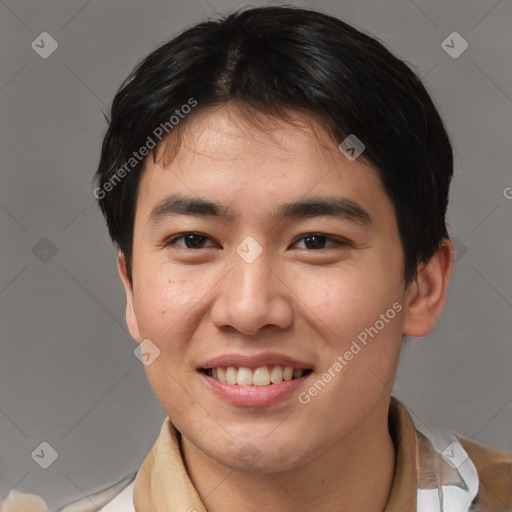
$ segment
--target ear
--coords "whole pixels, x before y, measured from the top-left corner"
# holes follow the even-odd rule
[[[133,286],[128,276],[126,260],[123,252],[119,251],[117,259],[118,270],[125,292],[127,300],[125,318],[130,333],[134,340],[139,343],[142,341],[134,308],[134,301]]]
[[[417,277],[414,282],[410,284],[406,292],[405,305],[405,312],[403,328],[403,334],[414,337],[423,337],[432,330],[441,314],[446,300],[448,285],[453,266],[454,256],[453,244],[450,239],[444,239],[442,245],[427,263],[419,265]]]

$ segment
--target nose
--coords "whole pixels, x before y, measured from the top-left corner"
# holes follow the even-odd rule
[[[272,265],[268,258],[263,254],[254,261],[249,263],[234,253],[232,268],[218,284],[217,296],[210,315],[215,327],[222,328],[229,326],[248,336],[254,336],[262,327],[273,326],[284,330],[291,325],[293,314],[291,303],[293,296],[290,285],[277,269],[277,265]]]

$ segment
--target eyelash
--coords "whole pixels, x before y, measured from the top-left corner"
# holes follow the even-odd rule
[[[293,242],[294,244],[300,241],[309,237],[314,236],[322,237],[338,246],[347,246],[351,244],[348,241],[340,239],[321,233],[311,232],[301,236]],[[176,240],[182,239],[188,235],[198,235],[207,239],[212,240],[208,236],[202,233],[198,232],[185,232],[164,241],[160,246],[165,247],[169,247],[175,245]],[[323,250],[327,250],[333,246],[316,249],[309,249],[305,248],[301,250],[305,250],[317,252]],[[197,249],[191,248],[184,246],[179,246],[186,250],[197,251],[206,248],[202,247]]]

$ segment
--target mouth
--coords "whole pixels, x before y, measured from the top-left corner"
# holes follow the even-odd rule
[[[265,365],[254,368],[241,366],[219,366],[207,368],[201,368],[200,372],[213,379],[229,385],[260,387],[266,387],[276,385],[287,381],[296,380],[308,375],[314,370],[306,368],[295,368],[291,366],[271,365]]]

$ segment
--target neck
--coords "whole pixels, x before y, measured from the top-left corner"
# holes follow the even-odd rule
[[[209,512],[254,512],[264,510],[279,510],[283,512],[294,512],[298,510],[335,510],[339,512],[362,510],[369,512],[381,512],[385,509],[393,480],[395,460],[395,449],[388,430],[388,401],[380,401],[353,429],[313,460],[302,466],[287,471],[261,474],[234,471],[206,456],[183,437],[182,444],[185,462],[192,481]]]

